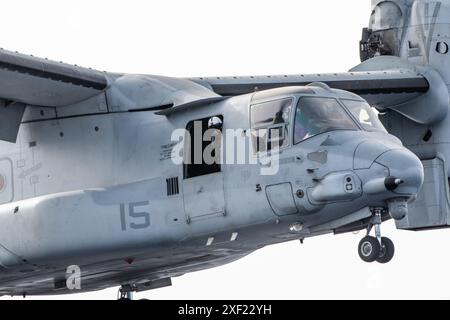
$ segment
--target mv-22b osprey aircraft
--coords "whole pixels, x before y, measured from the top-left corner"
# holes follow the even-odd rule
[[[183,79],[158,76],[106,73],[1,50],[0,58],[0,295],[64,294],[121,286],[120,297],[130,298],[132,293],[170,285],[172,277],[232,262],[268,245],[326,234],[368,230],[358,247],[359,256],[366,262],[388,263],[395,253],[392,240],[381,236],[380,224],[393,217],[399,230],[424,230],[448,227],[450,208],[449,187],[450,131],[449,100],[450,68],[450,0],[373,0],[369,27],[364,29],[360,47],[362,63],[346,73],[332,74],[199,78]]]

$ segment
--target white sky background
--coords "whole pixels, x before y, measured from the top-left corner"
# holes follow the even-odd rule
[[[322,0],[306,1],[220,0],[94,1],[75,0],[53,1],[48,0],[32,1],[17,0],[2,2],[0,47],[102,70],[180,76],[236,75],[309,73],[345,71],[359,63],[358,46],[362,28],[367,25],[370,13],[370,0]],[[304,245],[295,242],[269,247],[233,264],[173,279],[173,287],[137,294],[135,298],[162,299],[299,299],[322,298],[450,298],[450,249],[450,230],[416,233],[397,231],[391,221],[382,226],[383,235],[393,238],[397,251],[394,260],[388,265],[366,264],[359,260],[356,247],[363,235],[324,236],[306,240]],[[60,299],[115,299],[117,288],[98,292],[56,297]]]

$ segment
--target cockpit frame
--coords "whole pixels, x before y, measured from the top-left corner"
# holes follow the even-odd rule
[[[265,125],[255,126],[253,120],[254,115],[252,113],[254,107],[262,104],[287,100],[291,99],[292,103],[289,114],[289,121],[282,126],[287,128],[286,137],[284,135],[279,139],[283,140],[287,137],[287,142],[279,146],[278,151],[295,146],[305,141],[322,134],[340,130],[363,131],[381,131],[386,132],[372,107],[362,98],[356,95],[340,90],[311,87],[289,87],[271,90],[262,93],[255,93],[249,105],[248,113],[250,129],[251,131],[263,129],[271,130],[280,127],[281,124]],[[319,99],[334,99],[351,122],[354,128],[329,130],[312,135],[300,141],[296,141],[295,133],[296,127],[296,115],[302,98],[306,98],[311,97]],[[357,102],[361,103],[361,113],[367,118],[358,117],[345,103],[345,101]],[[253,150],[256,154],[267,152],[270,148],[262,150],[258,148]],[[368,121],[364,124],[373,126],[373,130],[369,130],[368,127],[363,125],[362,120]],[[267,139],[267,145],[273,141]]]

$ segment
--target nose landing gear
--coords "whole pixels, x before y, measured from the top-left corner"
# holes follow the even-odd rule
[[[376,260],[378,263],[385,264],[391,261],[394,256],[395,251],[395,247],[393,241],[386,237],[382,237],[381,240],[380,254],[378,258]]]
[[[367,232],[367,236],[363,238],[360,242],[358,246],[358,252],[361,259],[366,262],[371,263],[376,261],[379,263],[384,264],[390,262],[394,256],[395,250],[394,244],[389,238],[385,237],[381,237],[381,233],[380,226],[382,221],[381,216],[382,209],[378,208],[374,208],[374,216],[368,228]],[[375,226],[375,237],[369,236],[369,234],[373,226]]]

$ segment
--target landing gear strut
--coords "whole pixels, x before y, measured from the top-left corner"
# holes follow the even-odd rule
[[[387,263],[391,261],[393,257],[395,252],[395,248],[393,242],[389,238],[381,236],[381,229],[380,227],[382,222],[381,215],[383,208],[374,208],[373,211],[374,215],[368,227],[367,232],[367,236],[363,238],[360,242],[358,246],[358,252],[361,259],[366,262],[371,263],[376,261],[383,264]],[[369,236],[372,227],[375,227],[375,237]]]
[[[133,296],[134,292],[132,291],[126,290],[122,287],[121,287],[118,292],[118,300],[133,300]]]

